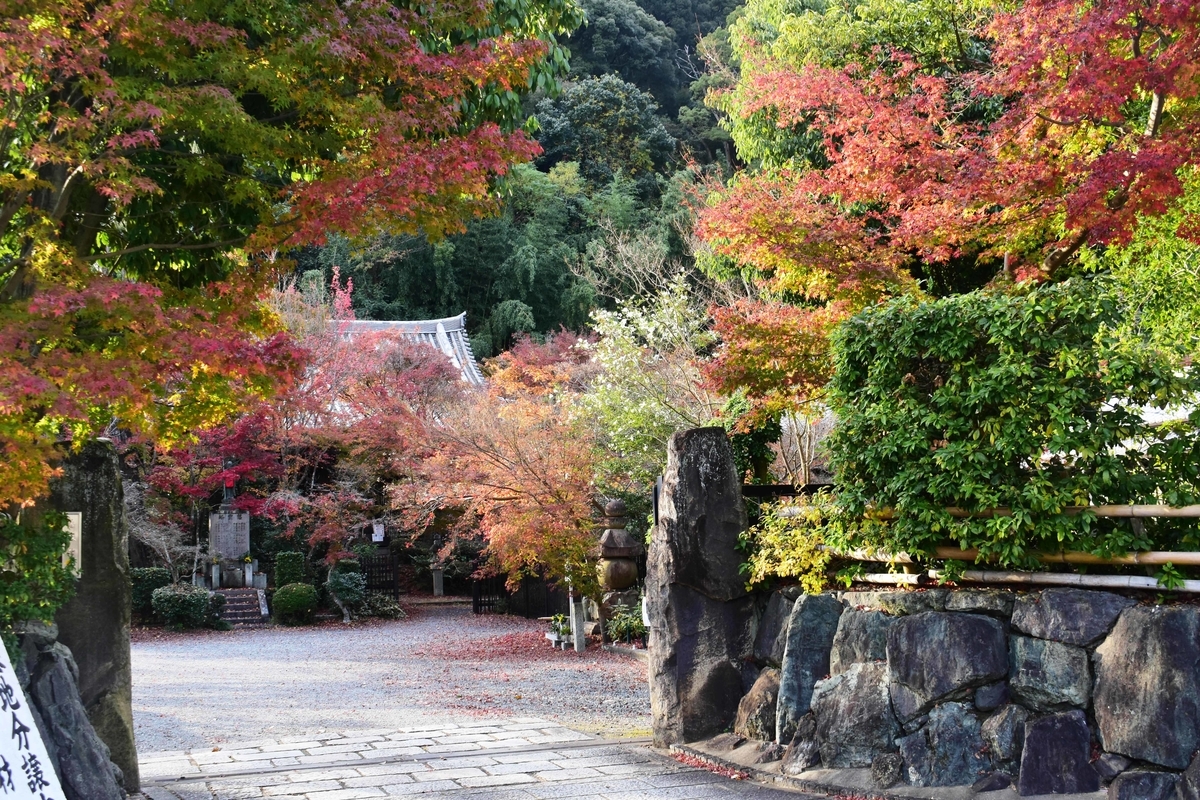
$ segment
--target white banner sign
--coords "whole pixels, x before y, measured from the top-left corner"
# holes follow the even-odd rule
[[[27,700],[16,678],[6,648],[0,645],[0,799],[19,798],[23,800],[62,800],[64,794],[34,720]]]

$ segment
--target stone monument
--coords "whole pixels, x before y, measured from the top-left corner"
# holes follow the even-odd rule
[[[213,565],[214,590],[222,587],[241,588],[244,582],[245,569],[241,559],[250,550],[250,516],[248,512],[234,509],[233,502],[236,496],[234,479],[232,474],[225,479],[225,491],[223,501],[218,511],[210,514],[208,552]],[[230,469],[234,464],[226,459],[225,468]]]
[[[650,622],[649,671],[653,733],[656,747],[708,738],[727,729],[734,722],[743,693],[743,668],[753,653],[755,608],[740,570],[739,536],[747,529],[747,517],[741,493],[741,480],[725,430],[712,427],[679,432],[670,438],[658,519],[649,548],[644,602]]]

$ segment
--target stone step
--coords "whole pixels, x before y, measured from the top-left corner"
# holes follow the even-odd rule
[[[261,611],[260,607],[256,604],[252,606],[248,605],[244,606],[225,606],[223,610],[224,612],[235,613],[260,613]]]
[[[255,627],[264,627],[268,624],[261,613],[258,590],[250,588],[224,589],[218,591],[225,597],[225,603],[221,617],[223,621],[236,628]]]

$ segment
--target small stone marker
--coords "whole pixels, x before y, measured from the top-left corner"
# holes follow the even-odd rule
[[[586,648],[584,603],[584,598],[577,598],[572,595],[569,600],[570,604],[572,639],[574,650],[577,652],[584,652]]]
[[[222,560],[239,560],[250,548],[250,516],[248,512],[223,509],[209,516],[209,554],[219,556]]]
[[[32,715],[31,708],[16,678],[6,648],[0,646],[0,730],[8,733],[0,733],[0,796],[7,798],[27,798],[31,800],[61,800],[64,796],[60,783]]]

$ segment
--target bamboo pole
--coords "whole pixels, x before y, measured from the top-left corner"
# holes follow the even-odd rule
[[[1188,551],[1147,551],[1106,558],[1089,553],[1076,551],[1055,553],[1039,553],[1037,557],[1041,563],[1056,564],[1106,565],[1111,566],[1150,565],[1200,566],[1200,552]],[[973,548],[965,550],[950,546],[934,548],[937,558],[975,561],[978,557],[978,550]]]
[[[1073,551],[1057,553],[1040,553],[1036,556],[1041,563],[1052,564],[1072,564],[1110,566],[1150,565],[1200,566],[1200,552],[1188,551],[1148,551],[1107,558],[1084,552]],[[864,550],[841,552],[826,547],[822,547],[841,558],[866,562],[913,564],[920,562],[907,553],[887,554]],[[934,558],[945,560],[949,559],[976,562],[980,552],[974,548],[963,549],[953,546],[934,547]]]
[[[1093,588],[1114,588],[1167,591],[1154,578],[1141,576],[1084,575],[1068,573],[1030,573],[1006,571],[984,571],[968,570],[963,573],[962,580],[971,582],[989,584],[1045,585],[1063,585]],[[914,585],[925,576],[917,575],[884,573],[864,575],[856,579],[866,583],[900,585]],[[1182,584],[1169,590],[1190,593],[1200,593],[1200,580],[1184,580]],[[941,574],[931,571],[928,576],[938,579]]]
[[[858,576],[854,580],[869,583],[876,583],[894,585],[909,585],[914,586],[927,584],[930,580],[927,574],[921,573],[910,574],[904,573],[887,573],[885,574],[869,574]]]
[[[1117,518],[1200,518],[1200,505],[1193,505],[1178,507],[1163,505],[1145,505],[1131,504],[1127,505],[1072,506],[1065,506],[1062,513],[1071,517],[1090,510],[1096,517]],[[1012,516],[1011,508],[1001,507],[974,512],[958,507],[946,507],[947,513],[956,518]],[[885,508],[868,512],[868,516],[874,519],[885,520],[894,518],[895,514],[893,509]]]

